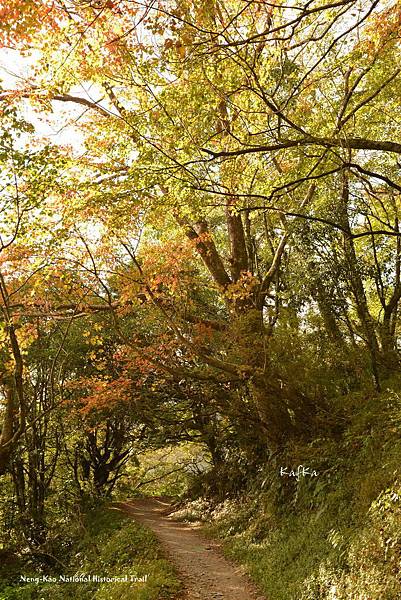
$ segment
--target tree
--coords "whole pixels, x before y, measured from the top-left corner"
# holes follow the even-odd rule
[[[80,173],[72,175],[71,185],[81,196],[81,207],[122,247],[113,293],[106,302],[114,311],[119,294],[145,313],[166,342],[157,346],[149,335],[141,339],[135,354],[146,352],[148,366],[178,378],[202,379],[213,378],[244,398],[248,393],[259,420],[259,436],[275,448],[292,436],[314,435],[328,411],[326,397],[315,398],[314,387],[301,376],[301,363],[291,372],[282,356],[292,341],[310,331],[316,311],[345,357],[351,344],[365,345],[375,386],[399,365],[396,339],[399,296],[398,220],[395,197],[399,192],[396,157],[401,150],[396,138],[394,97],[399,86],[397,33],[399,5],[384,6],[378,1],[361,5],[351,1],[314,6],[299,3],[292,13],[286,6],[249,2],[246,7],[234,0],[227,3],[176,3],[141,5],[134,3],[74,3],[60,17],[67,33],[61,43],[50,29],[34,83],[21,89],[18,95],[36,100],[72,103],[90,110],[83,122],[89,154]],[[304,254],[301,249],[305,226],[327,240],[339,278],[334,292],[341,307],[330,302],[322,288],[302,287]],[[99,265],[113,262],[87,246],[92,261],[91,274],[107,297],[108,282]],[[315,255],[308,262],[312,280],[322,266],[321,252],[315,243],[306,245]],[[92,85],[99,100],[71,93],[76,81]],[[386,276],[379,260],[379,252],[384,255]],[[305,306],[312,318],[303,324]],[[134,238],[144,232],[140,246]],[[52,67],[56,75],[48,82]]]
[[[2,343],[2,367],[1,382],[4,392],[4,403],[3,420],[0,439],[0,475],[5,473],[11,455],[26,428],[27,404],[25,394],[23,377],[24,363],[20,337],[17,331],[21,323],[14,310],[19,297],[34,285],[35,278],[47,261],[35,255],[35,250],[40,242],[40,235],[34,240],[29,240],[29,227],[34,226],[44,207],[40,205],[45,191],[55,173],[54,164],[46,164],[50,154],[47,149],[37,152],[30,152],[18,148],[18,137],[32,132],[32,126],[19,118],[15,110],[11,109],[4,112],[4,127],[1,138],[0,155],[3,169],[2,178],[2,219],[0,227],[0,258],[1,262],[0,281],[0,292],[3,336]],[[31,214],[36,211],[36,215],[32,219]]]

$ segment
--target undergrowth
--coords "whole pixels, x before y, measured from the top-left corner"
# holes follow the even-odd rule
[[[349,408],[349,420],[342,439],[322,438],[310,444],[288,446],[282,455],[271,458],[267,466],[262,466],[244,491],[217,504],[205,498],[199,498],[178,513],[179,518],[208,521],[207,533],[224,539],[225,554],[246,566],[251,576],[270,600],[401,600],[401,480],[399,461],[401,454],[401,404],[398,395],[390,390],[369,400],[356,396]],[[280,477],[280,466],[296,469],[301,464],[317,470],[317,477]],[[224,466],[219,474],[213,474],[221,481],[224,476]]]
[[[88,512],[69,524],[69,550],[58,554],[56,565],[52,570],[39,568],[31,564],[18,563],[0,570],[0,600],[90,600],[166,600],[175,597],[181,586],[171,565],[165,558],[153,533],[118,511],[104,506]],[[127,581],[95,581],[95,576],[106,578],[127,578]],[[60,578],[81,577],[81,581],[67,583]],[[24,582],[20,575],[38,580]],[[84,581],[89,577],[91,581]]]

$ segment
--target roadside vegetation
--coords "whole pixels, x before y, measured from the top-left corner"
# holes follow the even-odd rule
[[[105,505],[98,508],[93,508],[85,513],[78,513],[49,539],[47,546],[38,552],[23,559],[10,551],[0,550],[2,554],[2,562],[0,568],[0,600],[63,600],[72,598],[82,600],[123,600],[129,598],[133,600],[167,600],[175,597],[182,586],[173,568],[164,555],[153,533],[111,506]],[[112,581],[119,577],[124,581]],[[100,580],[108,577],[110,582]],[[21,576],[25,577],[27,581],[22,581]]]
[[[207,534],[222,539],[226,556],[243,565],[268,598],[276,600],[397,600],[400,596],[401,528],[401,482],[399,477],[401,397],[391,389],[373,398],[368,408],[360,395],[355,395],[350,421],[340,440],[318,439],[313,444],[288,446],[285,453],[271,462],[268,468],[261,464],[247,477],[245,487],[227,496],[222,483],[230,480],[232,486],[241,487],[241,471],[234,463],[225,465],[225,471],[206,474],[207,486],[214,482],[214,495],[188,501],[176,513],[176,517],[183,520],[203,522]],[[317,471],[317,477],[280,477],[280,467],[290,465],[295,472],[302,462]]]
[[[0,3],[0,553],[3,596],[51,598],[125,595],[128,584],[22,584],[15,579],[21,569],[40,575],[89,569],[149,572],[148,582],[128,590],[139,597],[159,598],[176,592],[176,579],[148,532],[119,516],[91,509],[137,494],[164,494],[199,503],[227,544],[227,553],[246,563],[270,600],[397,600],[400,568],[399,500],[401,324],[401,47],[401,4],[400,0],[10,0]],[[297,478],[280,473],[281,466],[295,472],[300,464],[311,471]]]

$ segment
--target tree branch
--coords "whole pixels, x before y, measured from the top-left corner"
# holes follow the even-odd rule
[[[323,138],[310,136],[294,140],[287,140],[267,145],[254,146],[231,151],[224,151],[216,152],[206,148],[200,149],[211,157],[211,161],[220,158],[225,158],[255,153],[265,153],[293,147],[297,147],[311,145],[316,145],[328,148],[338,148],[366,150],[389,152],[401,154],[401,143],[387,141],[373,140],[358,137],[342,139],[338,138]]]

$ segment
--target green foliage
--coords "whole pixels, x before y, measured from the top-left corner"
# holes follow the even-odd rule
[[[138,465],[130,465],[127,469],[126,476],[116,491],[122,497],[137,494],[148,496],[165,496],[177,498],[186,495],[193,480],[204,470],[209,469],[210,459],[201,444],[192,443],[182,444],[174,446],[165,446],[159,449],[149,450],[140,456]]]
[[[0,10],[0,44],[21,48],[15,68],[29,60],[30,73],[17,74],[19,88],[1,90],[0,185],[2,190],[0,232],[0,453],[2,544],[9,556],[24,554],[29,567],[56,568],[65,553],[73,571],[94,566],[128,572],[133,558],[152,574],[145,588],[132,593],[160,597],[171,576],[163,558],[154,553],[147,534],[132,524],[125,527],[96,513],[97,523],[72,521],[78,506],[86,512],[114,490],[121,477],[120,493],[141,492],[237,499],[246,489],[252,497],[232,519],[226,503],[220,525],[233,538],[231,553],[247,556],[255,575],[273,595],[311,598],[368,594],[383,598],[394,593],[393,563],[398,546],[397,469],[400,423],[399,399],[401,268],[399,144],[400,45],[401,2],[294,2],[290,4],[235,0],[181,0],[153,5],[122,1],[42,2],[10,0]],[[6,593],[61,597],[68,592],[105,598],[133,592],[123,584],[98,586],[15,586]],[[277,480],[278,461],[314,465],[321,474],[316,480]],[[49,126],[66,133],[71,145],[62,146],[49,134]]]
[[[250,574],[271,600],[348,600],[352,598],[379,600],[394,600],[399,594],[399,555],[401,547],[400,525],[401,513],[401,491],[399,477],[399,457],[401,450],[399,435],[400,397],[390,389],[371,402],[369,411],[364,404],[354,415],[341,442],[334,444],[328,439],[316,440],[312,446],[292,447],[260,472],[240,498],[226,501],[213,509],[203,507],[202,512],[207,514],[214,524],[209,531],[224,538],[227,555],[246,564]],[[278,476],[279,465],[300,464],[299,456],[303,456],[303,462],[316,469],[320,475],[316,478],[301,477],[293,481]]]
[[[62,600],[73,597],[79,600],[88,600],[94,598],[101,600],[122,600],[128,597],[138,600],[155,600],[172,598],[180,588],[180,584],[172,567],[163,555],[154,534],[117,510],[104,506],[83,515],[80,527],[75,520],[68,524],[72,534],[73,543],[67,556],[60,553],[59,560],[64,563],[63,567],[58,563],[58,570],[44,571],[42,575],[55,578],[56,582],[20,584],[0,588],[0,600]],[[102,577],[127,577],[128,582],[57,582],[59,576],[78,577],[83,574]],[[19,565],[20,573],[33,577],[40,577],[41,573]],[[131,581],[131,578],[145,578],[146,582]]]

